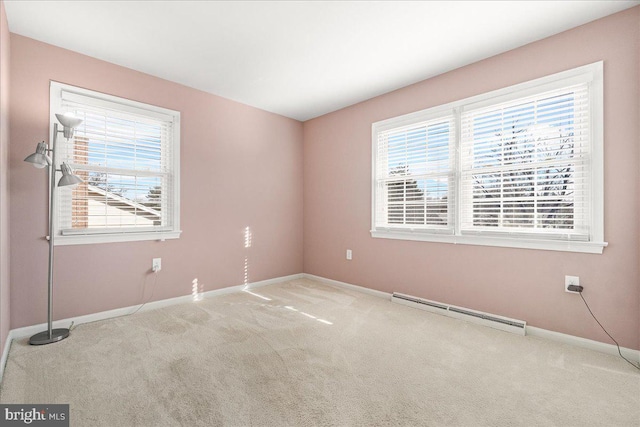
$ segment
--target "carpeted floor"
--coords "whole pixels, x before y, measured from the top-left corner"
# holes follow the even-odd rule
[[[49,346],[29,346],[26,339],[13,341],[0,393],[1,403],[70,403],[72,426],[550,426],[640,426],[640,373],[617,357],[531,337],[523,337],[391,303],[383,299],[302,279],[252,290],[78,326],[67,340]]]

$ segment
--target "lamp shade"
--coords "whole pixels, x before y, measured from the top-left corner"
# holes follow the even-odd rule
[[[55,114],[55,115],[57,119],[64,127],[75,128],[79,126],[82,122],[83,120],[74,116],[75,115],[68,113],[64,113],[66,114]]]
[[[83,120],[74,116],[72,113],[66,113],[64,114],[55,114],[57,119],[63,126],[63,131],[64,137],[68,139],[73,137],[74,129],[80,125]]]
[[[46,152],[47,145],[43,142],[39,142],[37,145],[36,151],[32,154],[26,157],[23,161],[31,163],[34,167],[39,168],[44,168],[52,162],[47,155]]]
[[[76,185],[83,182],[83,180],[73,173],[73,171],[69,165],[63,162],[61,165],[62,176],[58,182],[58,187],[65,186],[71,186]]]

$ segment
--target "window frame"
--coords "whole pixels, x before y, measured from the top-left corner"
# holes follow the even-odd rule
[[[516,248],[601,254],[607,245],[604,239],[604,203],[603,142],[604,138],[603,125],[603,61],[597,62],[467,98],[396,117],[372,123],[371,220],[371,237],[379,238]],[[590,123],[590,162],[591,170],[589,182],[590,199],[589,214],[589,223],[590,235],[588,241],[559,240],[522,235],[516,236],[501,232],[487,232],[461,233],[461,167],[462,163],[461,136],[461,119],[463,111],[505,102],[585,82],[589,85]],[[453,114],[455,118],[454,154],[454,188],[449,190],[453,197],[453,234],[433,233],[426,229],[416,228],[412,229],[387,227],[376,227],[376,201],[378,133]]]
[[[172,139],[170,143],[171,157],[171,174],[173,183],[172,206],[172,224],[168,229],[156,230],[145,229],[138,231],[131,229],[124,231],[109,232],[104,229],[91,230],[87,229],[80,232],[63,233],[60,226],[57,210],[52,213],[54,228],[51,232],[55,234],[55,245],[65,245],[88,244],[140,241],[163,241],[167,239],[178,239],[181,233],[180,221],[180,112],[120,97],[78,87],[50,80],[50,135],[53,135],[53,125],[58,122],[54,114],[62,112],[62,91],[86,97],[93,98],[92,103],[99,104],[117,104],[122,106],[122,112],[144,111],[150,117],[170,117],[173,122]],[[61,206],[62,200],[59,189],[55,192],[56,206]],[[56,149],[56,156],[58,159],[63,136],[60,133]],[[56,181],[61,176],[60,172],[56,172]]]
[[[373,200],[372,211],[372,229],[375,229],[375,195],[377,158],[377,133],[410,126],[416,124],[433,122],[446,117],[451,116],[451,109],[447,105],[436,107],[416,113],[398,117],[399,121],[393,120],[375,123],[374,126],[378,125],[374,131],[373,160],[373,177],[372,194]],[[452,235],[454,231],[454,224],[455,216],[453,213],[455,205],[453,201],[449,198],[447,202],[448,222],[447,227],[435,227],[431,226],[420,229],[420,232],[425,233],[441,235]],[[450,163],[451,169],[448,173],[449,177],[453,174],[455,175],[457,169],[456,159],[454,152],[455,148],[449,149]],[[405,233],[410,231],[411,227],[406,225],[403,227],[397,227],[395,230]],[[393,227],[383,227],[383,229],[393,229]],[[456,123],[456,117],[452,118]]]

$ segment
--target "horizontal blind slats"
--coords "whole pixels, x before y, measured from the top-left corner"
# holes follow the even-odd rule
[[[173,191],[171,147],[173,131],[173,123],[169,116],[147,112],[139,108],[120,106],[112,102],[101,102],[90,97],[72,96],[63,93],[62,108],[64,112],[71,112],[83,120],[70,141],[63,140],[58,147],[58,154],[62,161],[69,163],[84,181],[72,190],[62,190],[59,218],[60,227],[64,234],[74,234],[105,229],[120,233],[163,228],[171,228],[173,207],[172,196]]]
[[[567,235],[583,236],[587,234],[590,163],[588,84],[582,84],[502,104],[486,106],[478,110],[465,111],[461,117],[461,150],[462,154],[461,175],[461,232],[489,230],[540,234],[557,235],[558,229]]]
[[[376,226],[382,227],[437,230],[452,232],[448,198],[451,176],[452,146],[451,140],[455,134],[453,116],[446,116],[435,120],[417,123],[389,130],[378,135],[376,158]]]
[[[414,232],[432,233],[449,232],[459,236],[476,235],[514,238],[526,243],[532,239],[592,242],[602,242],[601,205],[601,162],[602,64],[591,65],[519,85],[378,122],[373,125],[373,236],[377,230],[403,233]]]

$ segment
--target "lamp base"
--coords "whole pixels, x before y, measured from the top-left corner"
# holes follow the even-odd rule
[[[44,331],[34,335],[29,338],[29,344],[34,345],[43,345],[57,342],[63,340],[69,336],[70,330],[65,328],[60,328],[56,329],[52,329],[51,336],[49,336],[49,331]]]

